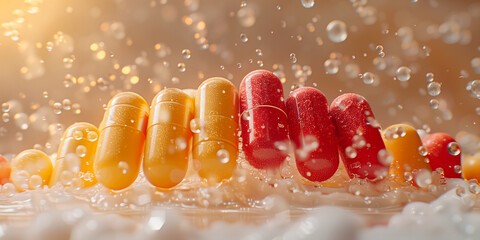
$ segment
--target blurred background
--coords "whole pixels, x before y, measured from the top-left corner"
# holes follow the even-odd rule
[[[86,121],[98,125],[103,117],[104,108],[110,97],[121,91],[139,92],[149,103],[157,92],[166,87],[195,88],[205,79],[215,76],[225,77],[238,86],[244,75],[253,70],[261,68],[272,71],[283,81],[285,96],[293,89],[302,86],[312,86],[321,90],[330,102],[344,92],[356,92],[367,98],[380,124],[384,127],[394,123],[407,122],[420,129],[434,132],[441,131],[454,135],[462,130],[479,135],[480,105],[480,1],[414,0],[389,1],[375,0],[279,0],[273,1],[251,0],[238,1],[192,0],[102,0],[1,0],[0,5],[0,113],[0,154],[10,156],[31,147],[54,153],[63,130],[76,121]]]

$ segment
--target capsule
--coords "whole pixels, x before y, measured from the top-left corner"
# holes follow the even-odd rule
[[[474,155],[468,155],[463,158],[462,157],[462,162],[461,167],[462,165],[462,170],[463,178],[468,181],[468,180],[475,179],[479,182],[480,182],[480,152],[479,152]]]
[[[95,126],[89,123],[83,122],[72,124],[65,132],[60,145],[58,151],[54,169],[51,177],[49,185],[53,186],[58,183],[65,185],[77,185],[85,187],[89,187],[93,185],[97,182],[93,172],[94,159],[96,152],[99,132]]]
[[[351,178],[357,177],[362,179],[366,178],[370,179],[383,178],[388,174],[388,164],[386,164],[379,158],[385,151],[385,146],[379,130],[380,126],[376,120],[368,103],[362,96],[351,93],[347,93],[338,97],[331,103],[329,113],[335,126],[339,144],[339,149],[342,160],[348,173]]]
[[[99,137],[97,151],[94,162],[94,172],[98,181],[105,186],[113,190],[118,190],[126,188],[134,182],[138,175],[142,158],[148,120],[149,108],[147,102],[138,94],[131,92],[122,92],[113,97],[108,104],[103,120],[99,128]]]
[[[452,178],[462,178],[461,169],[461,159],[460,148],[454,138],[447,134],[443,133],[434,133],[423,139],[423,144],[426,152],[422,152],[429,159],[429,163],[432,169],[442,168],[445,177]]]
[[[390,167],[389,174],[394,177],[397,181],[402,182],[406,181],[418,186],[415,182],[415,177],[420,171],[425,170],[431,171],[431,168],[426,158],[422,152],[422,142],[416,130],[411,126],[404,124],[396,124],[384,129],[383,136],[386,148],[391,153],[393,160]]]
[[[11,172],[11,166],[10,162],[1,155],[0,156],[0,185],[2,185],[8,182],[9,182],[9,180]]]
[[[242,147],[246,160],[254,167],[259,169],[276,168],[283,163],[288,154],[288,146],[289,142],[288,131],[288,123],[282,85],[278,77],[266,70],[256,70],[246,75],[242,81],[240,87],[240,100]]]
[[[214,77],[206,80],[200,85],[197,91],[195,101],[195,117],[190,124],[190,128],[194,134],[193,141],[193,154],[194,164],[198,170],[199,175],[213,183],[231,178],[233,172],[237,164],[238,150],[238,139],[237,135],[238,129],[238,93],[234,85],[229,81],[223,78]]]
[[[194,114],[194,100],[187,94],[181,90],[172,88],[159,92],[152,102],[148,124],[144,156],[143,169],[146,177],[154,186],[162,188],[170,188],[181,182],[185,176],[187,170],[191,141],[192,133],[189,126]]]
[[[296,90],[291,93],[286,102],[286,106],[290,133],[290,137],[295,146],[296,165],[299,172],[302,176],[312,181],[323,181],[327,180],[334,175],[339,165],[338,142],[335,132],[335,127],[328,113],[328,105],[327,100],[321,91],[314,88],[304,87]]]
[[[33,149],[29,149],[24,151],[20,153],[14,158],[12,162],[11,179],[12,183],[20,190],[32,189],[36,189],[48,184],[53,170],[52,163],[50,159],[46,154],[41,151]]]

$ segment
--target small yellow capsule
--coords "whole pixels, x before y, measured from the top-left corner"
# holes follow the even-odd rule
[[[66,130],[63,136],[62,141],[59,147],[55,165],[49,185],[53,187],[56,183],[60,183],[64,185],[71,185],[75,179],[81,179],[82,187],[89,187],[95,184],[97,181],[93,173],[93,163],[96,151],[99,133],[96,127],[90,123],[80,122],[72,125]]]
[[[189,126],[191,120],[194,114],[194,100],[182,90],[171,88],[159,92],[152,102],[148,125],[144,156],[143,169],[146,177],[154,186],[162,188],[170,188],[181,182],[184,178],[187,171],[192,133]]]
[[[114,190],[118,190],[126,188],[134,182],[138,175],[141,163],[148,119],[149,109],[147,102],[138,94],[131,92],[124,92],[118,94],[112,98],[108,104],[103,120],[99,128],[99,137],[97,151],[94,162],[94,172],[97,179],[100,183],[109,188]]]
[[[224,179],[230,179],[237,164],[238,150],[238,139],[237,135],[238,129],[238,117],[239,105],[238,92],[234,85],[229,81],[223,78],[216,77],[205,80],[199,87],[196,94],[195,103],[195,117],[189,126],[194,133],[193,146],[193,158],[194,164],[199,171],[200,176],[212,182],[219,182]]]
[[[419,150],[422,145],[422,142],[416,130],[411,126],[404,124],[397,124],[389,127],[384,130],[383,135],[384,142],[387,150],[392,154],[393,160],[390,166],[389,174],[395,179],[400,182],[409,182],[415,185],[415,176],[420,169],[425,169],[431,172],[431,168],[426,159],[426,157],[421,155]]]
[[[19,190],[34,189],[40,188],[42,186],[48,184],[51,176],[53,167],[50,158],[46,154],[41,151],[33,149],[29,149],[24,151],[20,153],[13,159],[12,163],[12,167],[11,178],[12,182]]]
[[[480,152],[479,152],[474,155],[469,155],[465,156],[462,160],[462,173],[465,180],[476,179],[480,182]]]

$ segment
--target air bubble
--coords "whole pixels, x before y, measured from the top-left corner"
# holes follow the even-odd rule
[[[98,134],[96,132],[92,131],[90,131],[89,133],[88,131],[87,138],[88,140],[92,142],[97,141],[98,137]]]
[[[411,172],[405,172],[403,176],[406,181],[411,181],[413,178],[413,176]]]
[[[201,122],[201,120],[196,118],[190,121],[190,128],[193,133],[200,133],[202,129]]]
[[[191,57],[191,51],[188,49],[183,49],[182,52],[182,57],[185,59],[190,59]]]
[[[348,158],[355,158],[357,155],[357,151],[351,146],[349,146],[345,148],[345,153]]]
[[[437,110],[439,107],[439,101],[436,99],[431,99],[429,103],[430,103],[430,107],[435,110]]]
[[[76,150],[76,154],[80,157],[85,157],[87,153],[87,149],[84,145],[80,145],[78,146],[77,146]]]
[[[466,89],[472,97],[479,99],[480,99],[480,80],[474,80],[467,83]]]
[[[421,156],[425,156],[424,157],[428,155],[428,152],[426,148],[427,147],[421,146],[418,148],[418,151]]]
[[[441,92],[441,84],[437,82],[430,82],[427,87],[428,93],[431,96],[438,96]]]
[[[29,179],[28,184],[31,188],[36,189],[40,188],[42,186],[43,182],[42,177],[38,175],[32,175]]]
[[[10,121],[10,114],[8,113],[3,113],[2,116],[3,123],[4,121],[6,123]]]
[[[409,68],[405,66],[401,66],[403,67],[399,67],[396,72],[396,76],[399,81],[407,81],[409,80],[411,76],[411,72],[410,68]]]
[[[324,63],[325,70],[327,74],[336,74],[338,72],[339,68],[339,61],[335,59],[327,59]]]
[[[246,43],[248,40],[248,38],[246,34],[242,33],[240,36],[240,40],[244,43]]]
[[[434,78],[434,74],[432,73],[428,73],[427,72],[426,77],[427,82],[433,82]]]
[[[347,37],[347,29],[346,25],[343,21],[337,20],[333,20],[327,25],[326,29],[328,38],[333,42],[343,42]]]
[[[459,165],[455,165],[454,168],[455,173],[460,174],[462,173],[462,167]]]
[[[229,162],[230,158],[229,160],[229,153],[228,151],[224,149],[220,149],[217,153],[217,158],[219,161],[220,162],[224,164]]]
[[[74,130],[73,137],[75,140],[79,140],[83,139],[83,132],[79,130],[76,130],[75,132]]]
[[[450,143],[449,143],[447,147],[449,154],[450,154],[454,156],[455,156],[459,155],[461,151],[459,146],[457,142],[452,142]]]
[[[370,85],[374,83],[375,81],[375,75],[373,73],[369,72],[365,72],[362,76],[363,82],[368,85]]]
[[[177,64],[177,66],[178,70],[179,68],[179,72],[183,72],[182,73],[186,71],[186,67],[185,63],[181,63],[183,62]]]
[[[10,111],[10,104],[8,103],[3,103],[2,106],[2,112],[5,112],[6,113]]]
[[[72,106],[72,104],[71,100],[67,99],[64,99],[62,102],[63,109],[67,111],[71,110]]]
[[[312,8],[314,6],[315,2],[314,0],[301,0],[301,4],[302,2],[303,7],[308,8]]]

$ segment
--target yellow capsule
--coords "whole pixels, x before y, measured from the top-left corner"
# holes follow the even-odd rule
[[[112,98],[108,104],[103,120],[99,128],[99,137],[97,151],[94,162],[94,172],[97,179],[100,183],[109,188],[114,190],[118,190],[126,188],[134,182],[138,175],[141,163],[148,119],[149,109],[147,102],[138,94],[131,92],[124,92],[118,94]]]
[[[425,169],[431,172],[431,168],[426,159],[426,157],[421,155],[420,147],[422,146],[422,142],[416,130],[411,126],[404,124],[397,124],[389,127],[384,130],[383,135],[384,142],[387,150],[392,154],[393,160],[390,166],[389,174],[400,182],[409,182],[415,185],[415,176],[421,169]]]
[[[59,147],[54,169],[50,181],[49,185],[52,186],[58,183],[65,185],[70,185],[76,179],[82,179],[81,183],[83,187],[88,187],[94,185],[97,181],[93,173],[93,163],[96,152],[99,132],[95,126],[89,123],[83,122],[72,124],[66,131],[63,136],[62,141]]]
[[[479,152],[474,155],[469,155],[462,158],[462,174],[465,180],[476,179],[480,182],[480,152]]]
[[[193,157],[194,165],[199,171],[200,176],[212,182],[218,182],[222,180],[231,178],[233,172],[237,164],[238,150],[238,139],[237,135],[238,127],[238,110],[239,105],[238,92],[234,85],[229,81],[223,78],[211,78],[204,81],[199,87],[196,94],[195,103],[195,117],[190,124],[190,128],[194,134],[193,145]]]
[[[159,92],[152,102],[148,124],[144,156],[143,169],[146,177],[154,186],[162,188],[170,188],[181,182],[185,176],[187,170],[191,141],[192,132],[190,130],[189,125],[194,113],[194,100],[182,90],[171,88]]]
[[[20,153],[14,158],[12,162],[12,166],[11,179],[13,183],[19,190],[34,189],[38,188],[44,185],[48,184],[52,173],[52,163],[50,159],[46,154],[41,151],[33,149],[29,149],[24,151]]]

